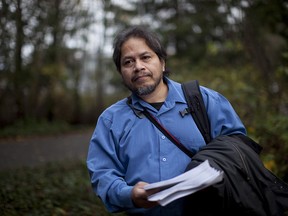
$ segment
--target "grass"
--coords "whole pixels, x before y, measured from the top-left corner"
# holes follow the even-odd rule
[[[107,212],[103,205],[93,192],[89,182],[89,178],[85,163],[82,161],[68,161],[66,162],[54,162],[41,167],[31,168],[14,169],[0,172],[0,215],[3,216],[27,216],[68,216],[76,216],[105,216],[112,215]],[[120,213],[115,215],[125,215]]]
[[[73,131],[78,130],[86,129],[91,127],[91,125],[71,125],[63,121],[55,121],[51,122],[43,120],[27,119],[25,120],[19,120],[14,123],[14,124],[1,128],[0,129],[0,138],[19,137],[26,137],[33,136],[50,135],[61,134]]]

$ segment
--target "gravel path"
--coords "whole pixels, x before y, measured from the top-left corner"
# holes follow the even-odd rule
[[[0,170],[12,169],[16,168],[27,167],[31,167],[41,165],[53,161],[59,161],[67,159],[71,159],[84,160],[86,159],[89,143],[93,130],[82,131],[61,135],[38,137],[25,138],[11,139],[0,139]]]

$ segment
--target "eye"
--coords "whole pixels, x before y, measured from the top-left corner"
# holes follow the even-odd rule
[[[144,55],[142,58],[142,60],[147,61],[151,59],[151,56],[149,55]]]
[[[133,60],[131,59],[127,59],[123,61],[123,65],[126,67],[129,67],[133,65]]]

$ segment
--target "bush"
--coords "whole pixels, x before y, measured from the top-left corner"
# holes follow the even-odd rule
[[[87,216],[91,215],[103,216],[110,215],[105,209],[103,205],[93,192],[89,180],[88,172],[85,163],[80,161],[76,162],[69,161],[64,163],[52,163],[43,167],[33,168],[27,168],[4,171],[0,172],[0,215],[5,216],[21,215],[38,216],[55,215],[53,216],[68,215]]]
[[[68,122],[60,121],[56,121],[50,122],[45,120],[27,119],[25,120],[19,120],[17,121],[13,124],[0,129],[0,138],[17,137],[21,137],[34,136],[62,134],[68,132],[90,128],[92,126],[90,125],[73,125],[66,123]]]

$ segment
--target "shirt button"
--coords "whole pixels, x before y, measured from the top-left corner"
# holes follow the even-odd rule
[[[166,162],[164,161],[168,160],[166,158],[162,158],[162,161]]]
[[[165,139],[165,136],[163,134],[161,138],[164,139]]]

